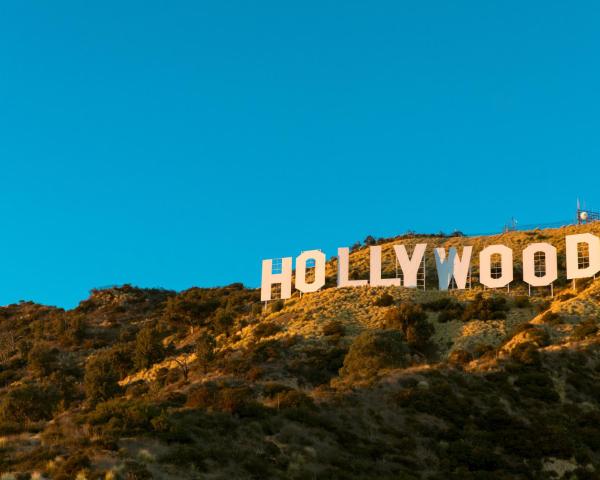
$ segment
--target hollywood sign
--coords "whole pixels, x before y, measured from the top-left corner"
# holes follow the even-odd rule
[[[402,278],[383,278],[381,268],[382,246],[369,246],[370,263],[369,280],[349,280],[349,248],[338,248],[337,271],[337,287],[384,286],[401,286],[416,289],[418,272],[422,265],[428,245],[424,243],[418,243],[410,256],[404,245],[393,245],[396,259],[402,271]],[[568,280],[593,277],[600,271],[600,238],[590,233],[566,235],[566,275]],[[532,287],[542,287],[551,285],[558,277],[558,258],[557,249],[549,243],[534,243],[526,247],[522,252],[523,280]],[[479,255],[479,282],[487,288],[505,288],[514,280],[513,250],[503,245],[492,245],[483,249]],[[464,246],[460,255],[455,247],[451,247],[447,252],[445,248],[434,248],[439,289],[447,291],[453,278],[457,289],[465,289],[471,266],[472,246]],[[318,249],[304,252],[296,258],[295,288],[304,294],[318,291],[325,285],[326,259],[325,254]],[[280,259],[281,267],[277,273],[273,273],[273,259],[262,260],[261,301],[271,301],[273,285],[280,285],[280,298],[285,299],[290,298],[292,293],[292,256]],[[311,281],[306,280],[309,261],[314,269]],[[542,258],[543,268],[536,268],[536,263],[540,263]],[[492,270],[492,263],[501,267]]]

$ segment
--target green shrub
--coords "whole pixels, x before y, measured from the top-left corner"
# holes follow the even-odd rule
[[[555,391],[552,379],[546,373],[535,371],[525,371],[519,375],[514,384],[520,390],[521,394],[530,397],[546,402],[555,402],[559,400],[559,394]]]
[[[427,316],[420,305],[409,303],[402,303],[401,306],[390,308],[386,313],[384,317],[384,324],[387,329],[397,329],[402,331],[409,346],[419,350],[425,349],[428,345],[434,330],[432,325],[427,320]]]
[[[520,295],[521,296],[516,296],[514,299],[514,304],[516,308],[527,308],[531,307],[531,303],[529,298],[528,296]]]
[[[58,360],[58,350],[42,343],[38,343],[33,346],[29,352],[27,358],[28,368],[35,377],[44,377],[48,375],[56,368]]]
[[[375,300],[374,304],[375,306],[384,307],[390,306],[394,304],[394,297],[387,293],[383,293],[382,295]]]
[[[127,343],[117,343],[102,353],[109,359],[113,365],[114,369],[120,378],[123,378],[135,371],[134,359],[135,353],[135,345],[132,341]]]
[[[205,469],[205,458],[206,453],[204,448],[199,445],[173,445],[166,454],[161,455],[158,461],[162,464],[169,464],[181,466],[189,466],[191,465],[202,470]]]
[[[85,366],[84,383],[85,394],[88,400],[93,403],[109,399],[121,391],[118,382],[120,378],[111,357],[110,353],[102,353],[88,359]]]
[[[97,404],[94,410],[87,414],[85,418],[90,425],[97,427],[97,431],[103,435],[118,437],[121,436],[130,436],[147,432],[153,430],[152,420],[161,414],[160,404],[152,403],[148,400],[138,399],[129,399],[115,398]]]
[[[196,343],[195,350],[198,362],[202,367],[205,374],[207,373],[208,367],[214,359],[215,355],[216,341],[214,337],[210,334],[206,332],[203,332],[198,339]]]
[[[572,336],[574,339],[581,340],[589,336],[596,334],[598,331],[598,325],[596,320],[590,318],[582,322],[573,329]]]
[[[212,407],[216,403],[218,394],[218,388],[213,382],[207,382],[195,387],[188,392],[185,407],[192,408],[207,409]]]
[[[234,322],[236,316],[243,313],[250,313],[259,299],[257,291],[245,289],[242,284],[232,284],[225,287],[204,289],[195,287],[168,298],[162,317],[164,321],[179,330],[182,325],[188,326],[192,332],[196,328],[206,328],[217,333],[228,333],[231,326]]]
[[[125,464],[122,474],[125,480],[149,480],[154,478],[146,466],[140,463],[131,460],[127,460]]]
[[[552,325],[556,325],[561,324],[563,320],[560,314],[556,312],[551,311],[547,311],[541,316],[540,320],[544,323],[546,323]]]
[[[50,419],[59,399],[58,392],[51,387],[42,387],[36,384],[24,384],[11,389],[4,393],[0,400],[0,421],[7,422],[17,422],[22,423],[28,421],[37,421]]]
[[[456,301],[451,297],[444,297],[437,300],[425,303],[423,306],[426,310],[430,310],[435,312],[439,312],[437,319],[438,323],[445,323],[449,321],[460,319],[464,311],[464,306],[460,303]]]
[[[165,352],[158,333],[154,327],[145,327],[137,334],[135,342],[134,359],[134,364],[137,369],[145,369],[158,362],[164,358]]]
[[[75,478],[79,472],[83,471],[89,468],[91,464],[89,457],[83,453],[76,453],[68,457],[58,465],[57,469],[53,473],[52,478],[58,480],[71,480]]]
[[[465,365],[469,363],[469,362],[473,360],[473,356],[470,352],[460,349],[452,351],[448,357],[448,362],[455,365]]]
[[[349,350],[344,359],[343,366],[340,370],[340,375],[345,376],[367,376],[376,374],[380,369],[389,368],[401,368],[407,366],[409,362],[407,358],[408,350],[407,346],[401,333],[394,330],[368,330],[361,333],[352,343]]]
[[[276,395],[287,392],[294,389],[286,385],[274,382],[268,382],[263,385],[263,395],[267,397],[273,397]]]
[[[215,313],[213,317],[212,324],[216,335],[223,333],[229,336],[232,327],[234,323],[234,314],[230,311],[223,308],[219,308]]]
[[[424,309],[433,311],[438,312],[451,308],[457,303],[451,296],[447,296],[439,299],[424,303],[423,306]]]
[[[323,326],[322,332],[324,336],[344,337],[346,330],[344,324],[339,320],[331,320]]]
[[[276,299],[271,305],[271,312],[274,313],[281,311],[284,307],[285,305],[284,300],[280,299]]]
[[[346,349],[333,347],[329,348],[315,345],[314,347],[308,347],[302,350],[300,354],[290,360],[286,365],[287,369],[297,380],[299,385],[305,384],[320,385],[329,382],[331,378],[335,376],[343,365],[344,357],[346,353]]]
[[[557,299],[558,301],[563,302],[576,297],[575,293],[567,292],[558,296]]]
[[[535,307],[538,313],[544,312],[545,311],[549,309],[551,305],[551,303],[549,300],[545,300],[536,304]]]
[[[0,370],[0,388],[2,388],[8,385],[17,379],[17,372],[16,372],[12,370]]]
[[[272,336],[282,331],[282,326],[275,322],[269,321],[265,321],[258,324],[254,329],[253,333],[256,338],[264,338]]]
[[[281,393],[277,394],[277,403],[279,408],[314,408],[314,404],[313,399],[302,392],[295,390],[291,389]]]
[[[511,358],[517,362],[526,365],[539,365],[541,362],[541,357],[537,347],[534,342],[523,342],[515,347],[511,352]]]
[[[506,315],[505,311],[508,310],[506,299],[503,297],[492,297],[484,298],[482,294],[478,293],[472,302],[468,303],[462,315],[461,319],[466,322],[472,320],[488,320],[505,319]]]
[[[286,345],[279,339],[269,339],[264,341],[258,342],[253,344],[247,353],[248,359],[251,363],[259,362],[260,363],[274,360],[280,358],[286,349]]]
[[[80,315],[75,315],[68,319],[65,330],[63,334],[62,339],[63,343],[70,345],[79,345],[85,337],[87,329],[86,323],[84,317]]]

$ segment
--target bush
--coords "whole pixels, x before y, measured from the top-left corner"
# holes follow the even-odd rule
[[[532,342],[525,342],[516,346],[511,352],[511,358],[516,361],[522,364],[527,365],[539,365],[541,362],[541,357],[536,345]]]
[[[531,307],[531,303],[529,297],[527,296],[516,296],[514,300],[514,304],[516,308],[526,308]]]
[[[399,368],[406,367],[409,362],[407,357],[408,349],[401,333],[393,330],[369,330],[361,333],[352,343],[349,350],[344,359],[343,366],[340,370],[340,375],[345,376],[366,376],[376,374],[380,369],[389,368]]]
[[[544,313],[540,319],[543,323],[551,324],[552,325],[556,325],[562,323],[562,319],[561,315],[555,312],[552,311],[548,311]]]
[[[434,301],[426,303],[422,306],[427,310],[430,310],[435,312],[439,312],[437,320],[440,323],[445,323],[453,320],[460,319],[464,311],[464,306],[460,303],[456,301],[451,297],[445,297]]]
[[[323,335],[326,336],[343,337],[345,334],[345,327],[343,323],[339,320],[331,320],[323,326],[322,331]]]
[[[122,436],[130,436],[147,432],[152,431],[152,420],[162,414],[159,405],[151,403],[147,400],[115,398],[96,405],[95,409],[86,416],[86,420],[90,425],[98,427],[98,432],[104,435],[117,437]]]
[[[229,336],[231,328],[234,322],[234,317],[232,313],[226,309],[218,309],[214,315],[213,322],[212,321],[214,331],[216,335],[224,333]]]
[[[215,354],[216,343],[215,339],[210,333],[204,332],[197,340],[195,349],[197,357],[198,362],[202,367],[206,375],[209,364],[214,360]]]
[[[143,464],[130,460],[129,460],[124,463],[126,464],[122,473],[125,480],[149,480],[153,478],[153,476]]]
[[[32,374],[37,377],[44,377],[48,375],[56,368],[58,355],[58,350],[44,344],[37,344],[29,351],[27,359],[28,367]]]
[[[394,297],[387,293],[383,293],[382,295],[375,300],[374,304],[375,306],[384,307],[390,306],[394,304]]]
[[[464,321],[477,320],[488,320],[505,319],[506,317],[505,311],[508,310],[506,299],[503,297],[492,297],[484,298],[482,294],[478,293],[474,300],[467,305],[461,319]]]
[[[566,292],[558,296],[557,299],[558,301],[563,302],[565,301],[576,297],[576,295],[570,292]]]
[[[260,300],[258,291],[245,289],[242,284],[232,284],[225,287],[204,289],[195,287],[168,298],[163,313],[163,320],[178,330],[182,325],[187,325],[193,334],[195,328],[204,328],[212,330],[216,333],[228,333],[237,315],[257,311],[256,302]]]
[[[276,395],[277,403],[279,408],[309,408],[311,409],[315,407],[314,403],[312,398],[300,391],[292,389]]]
[[[248,387],[244,386],[218,386],[212,382],[208,382],[195,388],[188,393],[186,403],[186,407],[224,413],[246,415],[253,411],[257,405],[254,399],[252,390]]]
[[[109,358],[115,370],[121,379],[134,372],[135,345],[132,341],[128,343],[119,343],[114,345],[102,354]]]
[[[101,354],[91,358],[86,362],[84,378],[84,387],[87,399],[93,403],[108,399],[119,393],[121,389],[118,383],[119,376],[112,361],[111,355]]]
[[[52,478],[58,480],[70,480],[75,478],[79,478],[77,474],[81,471],[89,468],[91,464],[90,460],[87,455],[81,453],[77,453],[70,456],[65,460],[59,464],[56,470],[53,474]]]
[[[452,351],[448,357],[448,362],[455,365],[465,365],[469,363],[469,362],[473,360],[473,355],[467,351],[460,349]]]
[[[401,330],[404,335],[409,346],[419,350],[425,349],[429,344],[430,338],[433,333],[433,327],[427,320],[427,316],[420,305],[409,303],[403,303],[398,307],[390,308],[384,317],[384,324],[386,328]]]
[[[284,307],[285,303],[284,304],[284,300],[280,299],[276,299],[271,305],[271,312],[274,313],[281,311]]]
[[[157,331],[152,327],[145,327],[136,335],[134,357],[134,364],[137,369],[145,369],[158,362],[163,359],[165,353]]]
[[[525,372],[519,375],[515,382],[515,386],[519,388],[522,395],[530,397],[546,402],[555,402],[559,400],[559,396],[555,390],[552,379],[546,373],[535,371]]]
[[[45,420],[50,418],[58,401],[58,396],[56,391],[51,388],[43,388],[35,384],[25,384],[9,390],[3,394],[0,404],[0,420],[4,422],[17,422],[22,423],[28,421],[36,421]]]
[[[185,407],[193,408],[207,409],[215,404],[217,398],[218,392],[217,386],[211,382],[207,382],[192,389],[188,392]]]
[[[316,345],[312,347],[306,347],[287,364],[287,370],[295,377],[299,385],[307,384],[316,385],[327,383],[336,375],[342,366],[346,350],[341,348],[329,348],[322,346]]]
[[[597,322],[593,319],[588,319],[576,326],[573,331],[572,336],[574,339],[581,340],[598,332],[598,326]]]
[[[177,328],[182,324],[188,325],[192,331],[196,327],[200,327],[207,324],[212,314],[216,311],[220,304],[219,299],[210,294],[210,291],[197,288],[193,288],[168,299],[163,316],[165,320]]]
[[[258,324],[254,329],[253,333],[256,338],[264,338],[272,336],[278,333],[282,330],[282,326],[274,322],[265,321]]]

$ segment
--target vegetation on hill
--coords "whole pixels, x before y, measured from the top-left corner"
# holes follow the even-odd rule
[[[396,288],[330,288],[263,307],[257,291],[238,284],[208,289],[193,288],[180,293],[126,286],[94,291],[77,308],[67,311],[26,302],[0,308],[0,474],[2,479],[280,479],[600,479],[600,280],[581,281],[574,286],[561,278],[551,298],[549,289],[537,289],[531,298],[517,281],[510,292],[473,289],[445,292]],[[577,226],[565,229],[510,233],[494,238],[459,239],[461,244],[473,244],[476,251],[495,241],[518,249],[533,241],[550,241],[564,252],[563,235],[577,231]],[[453,236],[408,237],[378,242],[384,246],[384,265],[389,268],[391,242],[426,242],[439,247],[458,243]],[[364,276],[368,268],[367,250],[358,245],[350,255],[355,277]],[[334,261],[327,269],[333,275]]]

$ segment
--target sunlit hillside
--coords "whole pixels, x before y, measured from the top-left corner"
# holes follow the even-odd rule
[[[177,292],[128,286],[95,291],[75,309],[67,311],[26,302],[0,309],[0,479],[271,479],[600,479],[600,278],[567,282],[564,267],[565,234],[585,232],[600,234],[600,223],[549,230],[515,231],[488,237],[404,236],[382,241],[384,276],[396,275],[392,244],[428,243],[426,289],[387,287],[335,288],[336,259],[327,262],[328,286],[321,291],[263,305],[258,290],[237,285]],[[531,297],[521,279],[520,253],[530,242],[549,242],[559,249],[559,275],[552,294],[549,288],[533,289]],[[467,290],[438,291],[432,247],[473,245],[473,281]],[[486,290],[478,283],[477,258],[480,249],[499,242],[514,249],[516,276],[510,290]],[[351,251],[351,278],[368,278],[368,248],[360,245]]]

